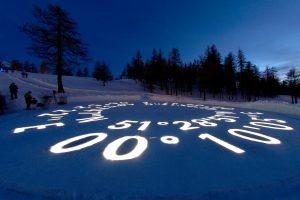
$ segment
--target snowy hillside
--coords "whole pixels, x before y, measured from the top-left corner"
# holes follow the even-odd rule
[[[132,80],[119,80],[110,82],[105,87],[100,83],[91,78],[66,76],[63,79],[64,86],[70,101],[75,102],[83,102],[99,100],[128,100],[126,101],[137,100],[141,101],[144,100],[164,102],[171,102],[203,104],[209,105],[230,106],[276,112],[285,114],[300,115],[300,104],[296,105],[291,105],[288,98],[278,100],[250,102],[222,102],[214,100],[203,101],[197,97],[193,98],[180,96],[173,96],[156,94],[152,94],[143,90],[143,88]],[[22,78],[20,72],[16,72],[14,73],[0,73],[0,92],[6,95],[7,99],[9,99],[9,91],[8,87],[11,82],[15,82],[19,87],[20,98],[15,102],[10,102],[20,110],[23,106],[25,109],[25,104],[23,96],[27,91],[32,91],[34,97],[40,97],[47,94],[52,94],[52,90],[57,90],[56,76],[41,74],[29,73],[29,78]]]
[[[68,97],[68,103],[64,105],[51,105],[47,108],[37,108],[26,111],[23,94],[29,90],[38,98],[56,89],[56,77],[51,75],[29,74],[28,78],[22,78],[19,73],[0,73],[0,91],[7,96],[9,111],[4,115],[0,115],[0,199],[210,199],[300,199],[300,193],[300,123],[300,107],[282,102],[269,102],[239,103],[211,101],[203,102],[196,98],[167,96],[145,92],[141,86],[130,80],[111,81],[106,87],[90,78],[64,77],[63,81]],[[8,85],[14,81],[19,88],[19,99],[9,100]]]

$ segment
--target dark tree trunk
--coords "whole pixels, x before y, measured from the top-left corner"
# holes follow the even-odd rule
[[[65,93],[62,82],[62,75],[60,74],[61,75],[57,74],[57,79],[58,89],[58,93]]]
[[[57,67],[57,79],[58,93],[65,93],[62,82],[62,75],[63,71],[62,62],[62,50],[61,45],[57,45],[59,46],[58,48]]]
[[[57,77],[58,93],[65,93],[62,82],[63,64],[63,52],[62,37],[62,33],[61,26],[62,26],[60,17],[59,15],[58,21],[59,19],[57,27],[58,32],[57,47]]]

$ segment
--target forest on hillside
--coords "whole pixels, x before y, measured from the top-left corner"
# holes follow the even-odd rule
[[[281,95],[290,95],[292,99],[292,103],[298,103],[297,97],[300,96],[300,74],[295,68],[291,68],[282,82],[278,76],[276,68],[267,66],[264,71],[259,71],[259,68],[250,61],[247,60],[242,50],[238,50],[237,56],[230,52],[223,60],[215,45],[210,45],[206,50],[204,55],[192,62],[187,63],[183,63],[180,54],[179,49],[173,47],[167,59],[161,50],[153,49],[152,56],[144,61],[139,50],[126,67],[122,73],[122,77],[133,79],[140,83],[151,92],[157,90],[161,90],[170,95],[192,95],[197,91],[201,99],[206,100],[209,95],[212,99],[228,100],[235,100],[254,101],[261,97],[268,98],[272,98]]]

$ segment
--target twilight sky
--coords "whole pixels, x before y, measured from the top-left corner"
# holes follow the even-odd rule
[[[17,26],[32,20],[32,9],[34,4],[46,8],[48,3],[57,4],[69,12],[70,16],[78,23],[78,30],[82,35],[83,42],[88,44],[89,54],[93,60],[85,65],[92,69],[96,60],[105,60],[115,76],[119,75],[126,64],[139,49],[144,59],[149,57],[153,48],[162,49],[167,57],[171,48],[175,47],[180,49],[183,61],[188,62],[193,60],[204,54],[207,45],[215,44],[220,52],[223,58],[230,52],[237,53],[238,47],[243,50],[247,59],[258,66],[263,70],[266,65],[278,67],[280,74],[286,74],[285,68],[296,67],[300,69],[300,1],[296,0],[163,0],[23,0],[0,0],[0,58],[9,62],[13,59],[26,60],[39,64],[39,60],[26,54],[26,48],[31,43],[25,34],[19,32]]]

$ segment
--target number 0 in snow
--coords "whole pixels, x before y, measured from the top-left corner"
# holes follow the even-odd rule
[[[103,153],[103,155],[107,160],[111,160],[115,161],[120,160],[126,160],[133,159],[140,156],[147,148],[148,144],[148,142],[146,138],[139,136],[125,136],[114,141],[109,144],[108,145],[105,149]],[[136,139],[137,141],[137,143],[133,150],[125,154],[121,155],[117,154],[118,149],[119,149],[122,144],[131,139]]]

